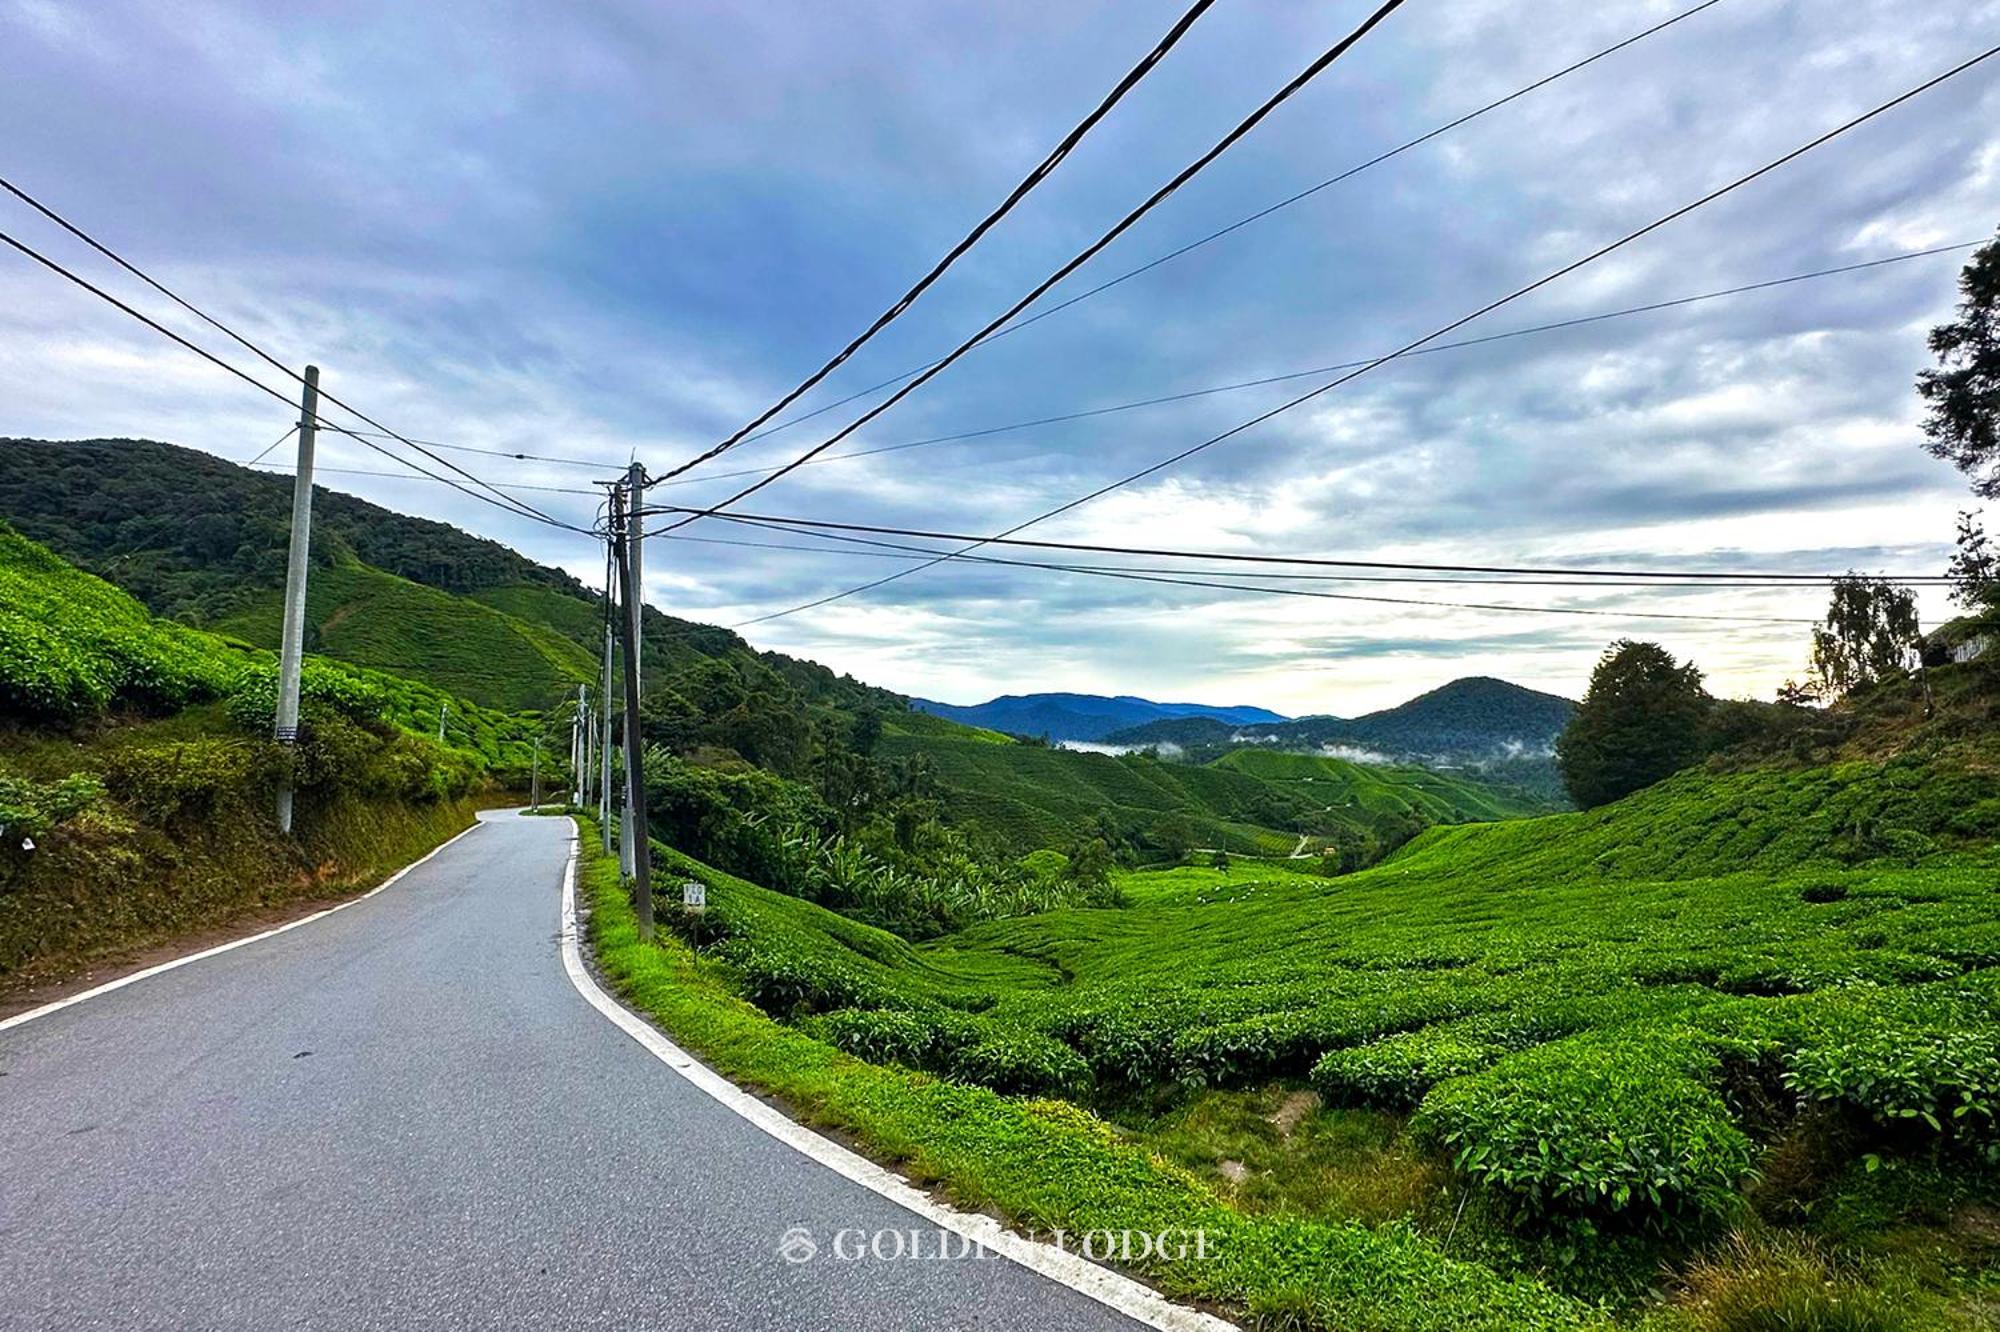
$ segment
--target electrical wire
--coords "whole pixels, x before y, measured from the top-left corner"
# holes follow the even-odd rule
[[[1464,349],[1515,338],[1561,330],[1834,276],[1857,272],[1978,247],[1987,241],[1974,240],[1913,251],[1878,259],[1819,269],[1732,287],[1427,346],[1408,353],[1411,357]],[[814,458],[811,462],[821,464],[944,444],[969,441],[1044,426],[1061,424],[1292,381],[1367,365],[1379,357],[1368,357],[1303,370],[1216,385],[1105,406]],[[679,486],[766,474],[778,469],[769,466],[664,480],[664,485]]]
[[[1023,560],[977,555],[954,556],[951,552],[901,543],[809,532],[804,534],[878,549],[846,549],[675,534],[669,540],[734,547],[863,558],[904,559],[909,555],[945,554],[963,562],[1084,573],[1165,573],[1220,577],[1363,584],[1436,584],[1516,587],[1624,588],[1702,592],[1797,590],[1813,588],[1843,575],[1827,575],[1814,580],[1754,581],[1754,574],[1741,581],[1716,582],[1667,581],[1667,576],[1643,580],[1636,575],[1609,580],[1574,577],[1513,577],[1456,575],[1322,573],[1249,569],[1214,570],[1094,565]],[[1948,577],[1927,575],[1914,578],[1884,576],[1882,581],[1911,586],[1950,586]],[[724,520],[764,526],[729,514]]]
[[[1401,358],[1479,318],[1541,288],[1721,198],[1999,54],[2000,46],[1994,46],[1813,138],[1806,143],[1591,252],[1390,352],[1197,444],[1017,524],[996,535],[1006,537],[1073,510],[1104,495],[1152,475],[1344,385],[1382,365]],[[851,588],[744,622],[760,623],[823,606],[885,585],[934,566],[942,560],[934,559]],[[963,554],[991,542],[982,539],[967,546]],[[692,516],[673,526],[677,528],[692,520]]]
[[[1298,93],[1405,1],[1386,0],[1360,25],[1329,48],[1206,151],[1112,227],[941,360],[823,442],[714,507],[723,508],[768,485],[845,438],[922,387],[988,335],[1088,261],[1247,134],[1280,105]],[[718,447],[665,473],[665,478],[681,474],[723,451]],[[698,520],[698,516],[683,519],[676,527]]]
[[[1037,313],[1004,326],[982,341],[981,346],[1009,335],[1159,267],[1417,147],[1629,47],[1710,8],[1721,0],[1705,0],[1660,22],[1369,159],[1251,213]],[[906,381],[937,362],[921,365],[743,439],[745,443],[771,436],[822,414]]]
[[[148,316],[139,310],[5,232],[0,230],[0,241],[101,299],[187,350],[291,408],[298,407],[291,398]],[[448,478],[439,476],[367,439],[355,436],[343,426],[332,422],[315,412],[314,419],[319,428],[354,438],[360,443],[421,475],[448,485],[474,499],[494,505],[518,516],[529,516],[556,526],[588,534],[586,530],[517,506],[521,501],[500,502],[509,498],[493,499]]]
[[[248,338],[179,295],[16,184],[0,176],[0,186],[141,281],[225,335],[274,368],[302,385],[305,378]],[[493,489],[482,478],[392,430],[322,387],[318,396],[478,486],[488,488],[498,499],[501,507],[515,510],[555,527],[573,527],[535,508]],[[192,350],[194,345],[154,321],[8,236],[8,243],[127,312]],[[376,444],[368,444],[376,451],[414,468],[412,464]],[[327,429],[349,433],[315,413],[316,420]],[[203,351],[205,358],[223,365],[219,359]],[[260,381],[248,380],[271,393]]]
[[[1611,618],[1781,625],[1817,624],[1814,618],[1757,616],[1719,613],[1673,612],[1509,603],[1466,602],[1352,593],[1336,593],[1297,588],[1256,585],[1214,578],[1079,566],[1045,565],[947,553],[944,559],[1020,565],[1130,581],[1215,590],[1365,603],[1515,613],[1571,615]],[[729,627],[733,629],[757,622],[754,618]],[[1713,584],[1702,587],[1705,591],[1723,590]]]
[[[1844,275],[1967,250],[1987,243],[1984,239],[1941,245],[1865,261],[1829,267],[1673,298],[1432,345],[1410,352],[1411,357],[1429,355],[1686,306],[1834,276]],[[1017,431],[1089,419],[1293,381],[1370,364],[1374,356],[1300,370],[1215,385],[1072,412],[1063,413],[814,458],[812,463],[823,464],[945,444],[971,441]],[[625,464],[479,447],[420,438],[421,445],[517,460],[557,464],[600,471],[622,469]],[[776,467],[743,469],[663,480],[662,485],[683,486],[768,474]],[[597,490],[495,481],[501,489],[595,496]],[[400,473],[319,467],[318,471],[397,477]],[[379,432],[348,430],[349,435],[371,436]],[[244,465],[257,465],[269,448]]]
[[[731,448],[813,388],[844,363],[868,341],[908,310],[933,284],[1033,190],[1055,170],[1085,136],[1166,56],[1211,5],[1214,0],[1197,0],[1085,118],[1069,131],[1050,153],[1020,181],[1008,195],[945,254],[923,277],[827,362],[748,423],[681,469],[694,467]]]
[[[1427,346],[1410,353],[1411,357],[1429,355],[1655,312],[1973,249],[1987,242],[1983,239],[1936,246],[1854,263],[1827,267],[1754,282]],[[1298,380],[1366,365],[1377,357],[1368,357],[1290,372],[1219,384],[1168,394],[819,457],[811,462],[821,464],[953,443],[965,442],[1028,429],[1095,418]],[[577,467],[599,471],[623,469],[626,464],[480,447],[420,438],[417,444],[496,457]],[[667,486],[684,486],[771,473],[775,466],[685,476],[659,482]],[[502,489],[531,489],[563,494],[596,495],[596,490],[496,482]],[[347,469],[349,474],[395,476],[400,474]],[[346,433],[366,436],[379,433],[363,430]]]
[[[724,514],[723,520],[781,530],[803,530],[806,534],[830,538],[836,533],[854,533],[946,542],[975,542],[988,545],[1131,557],[1200,560],[1214,563],[1459,574],[1606,579],[1667,579],[1720,582],[1745,579],[1775,583],[1821,584],[1846,576],[1842,573],[1644,569],[1577,566],[1513,566],[1376,560],[1235,552],[1220,552],[1048,540],[1003,536],[982,539],[959,533],[763,514]],[[1915,583],[1947,580],[1935,575],[1884,575],[1889,581]],[[950,557],[960,552],[930,552]]]
[[[600,461],[489,448],[424,439],[412,439],[413,443],[431,448],[439,448],[513,460],[541,462],[597,470],[613,470],[625,468],[626,463]],[[386,432],[358,431],[350,433],[386,438],[398,438]]]
[[[427,475],[414,475],[404,472],[385,470],[319,466],[315,465],[314,475],[333,474],[378,477],[405,481],[426,479],[451,484],[448,479]],[[514,482],[494,482],[495,487],[505,491],[520,490],[583,496],[596,496],[599,492],[585,488],[552,486]],[[241,465],[264,468],[291,468],[292,463],[280,461],[254,462]]]

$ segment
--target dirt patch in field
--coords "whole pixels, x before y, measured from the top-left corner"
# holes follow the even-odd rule
[[[1299,1091],[1288,1094],[1280,1106],[1268,1118],[1284,1139],[1289,1140],[1303,1120],[1321,1105],[1320,1097],[1312,1091]]]

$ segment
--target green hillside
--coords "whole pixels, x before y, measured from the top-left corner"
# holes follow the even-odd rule
[[[471,797],[522,774],[530,758],[536,719],[490,711],[424,683],[309,656],[304,664],[300,740],[284,747],[271,740],[276,670],[273,654],[243,642],[158,619],[124,591],[74,567],[0,522],[0,827],[0,984],[62,968],[111,949],[144,944],[286,899],[332,893],[421,852],[469,821]],[[296,822],[290,835],[277,830],[271,794],[287,778],[296,791]],[[432,739],[440,707],[451,709],[445,744]]]
[[[1306,802],[1256,778],[1213,768],[1165,763],[1145,757],[1120,757],[1071,751],[1040,745],[941,736],[921,738],[885,735],[883,749],[892,757],[926,756],[945,790],[951,817],[990,828],[1019,851],[1062,845],[1103,818],[1111,821],[1121,836],[1144,841],[1150,827],[1171,814],[1188,819],[1198,844],[1244,853],[1284,855],[1298,842],[1297,820],[1309,812]]]
[[[909,859],[926,838],[938,867],[958,864],[937,837],[913,833],[938,821],[1002,860],[1099,837],[1119,856],[1153,856],[1178,843],[1272,856],[1338,844],[1351,864],[1365,863],[1429,823],[1512,816],[1541,806],[1466,778],[1329,764],[1318,787],[1298,773],[1263,772],[1249,759],[1206,768],[1037,747],[908,709],[906,700],[797,658],[755,651],[732,632],[674,619],[648,606],[643,616],[644,738],[704,769],[726,773],[745,762],[805,788],[779,797],[737,791],[736,802],[779,799],[787,837],[859,833],[858,823],[876,823],[875,854]],[[307,608],[308,650],[403,677],[501,712],[551,709],[599,677],[604,628],[603,601],[568,575],[440,523],[410,517],[318,488]],[[126,586],[158,615],[270,648],[278,642],[291,481],[169,445],[127,439],[60,443],[15,440],[0,448],[0,513],[80,564]],[[874,728],[884,733],[878,755],[854,738]],[[769,863],[740,849],[739,869]],[[901,819],[896,846],[887,845],[889,823]]]
[[[990,733],[968,736],[956,731],[911,735],[907,716],[884,741],[884,752],[897,758],[924,754],[947,794],[953,816],[997,831],[1017,850],[1060,844],[1081,830],[1109,824],[1123,840],[1146,846],[1160,820],[1175,816],[1187,819],[1197,845],[1242,853],[1288,856],[1305,837],[1309,849],[1368,836],[1393,845],[1429,824],[1518,817],[1548,810],[1548,804],[1467,778],[1413,767],[1362,765],[1334,759],[1242,749],[1206,765],[1162,761],[1144,754],[1111,756],[1011,741]]]
[[[422,679],[487,706],[508,710],[546,710],[573,693],[578,682],[595,681],[600,669],[597,657],[557,630],[493,607],[480,599],[450,594],[357,563],[314,569],[307,588],[307,648],[351,662]],[[249,605],[213,622],[213,629],[275,650],[281,635],[283,590],[262,591]],[[574,606],[586,616],[595,613],[585,604],[542,589],[522,589],[532,595],[512,600]]]
[[[1296,788],[1308,803],[1316,803],[1338,817],[1350,817],[1365,826],[1385,815],[1414,815],[1431,824],[1507,819],[1548,812],[1551,806],[1521,793],[1497,788],[1469,777],[1412,766],[1363,764],[1340,759],[1259,749],[1240,749],[1216,760],[1213,766]]]
[[[1586,1301],[1607,1301],[1616,1324],[1656,1327],[1971,1327],[2000,1268],[2000,1242],[1961,1227],[2000,1201],[2000,670],[1989,662],[1934,671],[1936,716],[1910,681],[1896,681],[1822,721],[1810,761],[1721,760],[1596,811],[1431,830],[1381,866],[1332,880],[1261,864],[1121,874],[1125,905],[992,919],[916,948],[728,876],[707,874],[713,945],[738,991],[811,1036],[867,1058],[1009,1092],[1060,1096],[1094,1109],[1247,1212],[1359,1226],[1449,1246],[1502,1276],[1530,1274]],[[963,746],[954,762],[1001,754],[1014,780],[980,776],[1028,807],[1027,787],[1049,785],[1044,801],[1105,797],[1133,809],[1160,773],[1125,760],[1091,766],[1098,784],[1069,786],[1065,770],[998,746]],[[1805,1304],[1908,1311],[1882,1321],[1705,1323],[1692,1283],[1738,1283],[1775,1280]],[[1256,752],[1192,780],[1218,808],[1255,767],[1269,788],[1337,772]],[[1327,1305],[1302,1325],[1355,1326],[1366,1305]],[[1318,1094],[1281,1133],[1271,1109],[1304,1088]],[[1472,1305],[1424,1326],[1498,1326]]]
[[[498,708],[547,708],[579,681],[597,679],[604,608],[597,594],[563,571],[538,564],[507,547],[436,521],[404,515],[322,486],[315,488],[309,614],[319,652],[436,684]],[[79,566],[126,588],[157,616],[267,644],[277,641],[293,481],[170,444],[126,439],[63,442],[0,439],[0,518]],[[750,675],[773,675],[813,703],[901,710],[901,698],[782,654],[758,652],[729,630],[675,619],[647,606],[641,620],[644,673],[656,680],[707,660],[723,661]]]

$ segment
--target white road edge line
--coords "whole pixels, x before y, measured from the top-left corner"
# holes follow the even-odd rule
[[[581,837],[573,821],[570,852],[564,875],[560,929],[564,969],[581,996],[639,1044],[703,1092],[750,1123],[814,1161],[944,1230],[949,1230],[1143,1324],[1167,1332],[1236,1332],[1235,1325],[1209,1314],[1174,1303],[1151,1288],[1061,1248],[1018,1235],[990,1216],[962,1211],[936,1200],[898,1175],[793,1120],[710,1069],[600,987],[582,962],[576,907],[576,881]]]
[[[330,907],[270,929],[164,962],[0,1021],[1,1032],[165,972],[298,928],[355,905],[382,892],[483,824],[475,816],[475,822],[443,842],[421,857],[398,870],[372,889]]]

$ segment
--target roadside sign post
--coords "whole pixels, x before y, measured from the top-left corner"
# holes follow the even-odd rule
[[[706,909],[706,884],[699,880],[690,879],[683,881],[682,888],[684,913],[690,917],[693,939],[693,954],[695,966],[699,967],[699,926]]]

